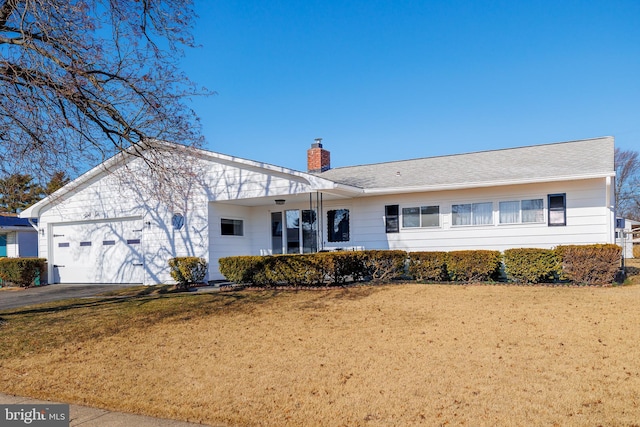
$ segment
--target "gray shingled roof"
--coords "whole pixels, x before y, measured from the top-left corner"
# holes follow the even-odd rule
[[[444,187],[468,185],[473,186],[493,183],[550,181],[556,178],[572,178],[613,175],[614,171],[614,140],[612,136],[593,139],[462,154],[356,166],[335,168],[315,175],[335,182],[365,189],[375,189],[413,187]]]

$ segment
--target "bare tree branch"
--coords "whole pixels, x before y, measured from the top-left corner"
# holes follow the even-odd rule
[[[630,150],[622,150],[616,147],[615,152],[616,184],[616,208],[617,216],[638,220],[640,220],[640,153]]]
[[[50,176],[55,170],[81,171],[131,147],[153,150],[155,145],[143,143],[148,140],[166,140],[197,147],[202,141],[199,123],[195,113],[185,104],[189,97],[208,94],[207,90],[198,88],[177,67],[176,57],[182,55],[183,48],[195,47],[191,32],[195,17],[191,0],[0,0],[0,103],[0,172],[28,171],[34,176]]]

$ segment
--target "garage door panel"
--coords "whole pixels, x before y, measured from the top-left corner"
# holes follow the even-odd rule
[[[142,229],[142,220],[138,218],[104,221],[57,224],[52,226],[53,244],[54,278],[55,283],[141,283],[143,278]]]

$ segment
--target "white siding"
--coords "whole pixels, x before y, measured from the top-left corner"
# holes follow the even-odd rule
[[[322,219],[324,226],[322,236],[324,248],[400,249],[410,251],[447,251],[467,249],[490,249],[502,251],[506,249],[524,247],[550,248],[564,244],[611,243],[613,238],[610,226],[611,210],[607,208],[605,179],[586,180],[437,192],[405,194],[325,201],[322,206]],[[217,267],[218,258],[233,255],[263,255],[271,253],[270,215],[272,211],[284,211],[290,209],[309,209],[309,203],[290,204],[285,207],[263,206],[250,208],[217,203],[211,203],[209,212],[210,234],[210,265]],[[440,205],[440,226],[433,228],[401,228],[399,233],[385,233],[385,205],[399,204],[399,208],[430,205]],[[531,224],[499,224],[499,201],[543,199],[544,222]],[[492,202],[494,211],[494,224],[482,226],[452,226],[451,207],[455,203]],[[345,208],[350,210],[350,242],[327,242],[326,218],[328,210]],[[551,227],[547,225],[547,195],[565,192],[567,225]],[[245,219],[245,236],[220,236],[220,218],[227,217]],[[217,269],[212,271],[213,277],[219,278]]]
[[[501,250],[518,247],[530,247],[549,248],[563,244],[612,243],[610,223],[611,211],[607,208],[605,179],[594,179],[559,183],[538,184],[412,194],[354,199],[351,213],[353,245],[373,249],[387,248],[414,251],[476,249],[492,249]],[[399,233],[385,233],[384,222],[385,205],[399,204],[401,212],[403,207],[440,205],[440,228],[401,228]],[[499,201],[542,199],[544,204],[544,222],[532,224],[499,224]],[[473,226],[452,226],[451,205],[475,202],[489,202],[493,203],[494,221],[493,225]],[[566,206],[567,226],[547,226],[547,195],[566,192]]]
[[[19,250],[17,238],[17,232],[9,232],[6,236],[7,253],[7,257],[19,257]]]
[[[221,212],[209,208],[209,201],[222,201],[309,192],[309,184],[304,179],[276,171],[268,171],[255,166],[226,161],[187,159],[183,161],[193,162],[199,173],[196,182],[192,182],[187,195],[181,199],[182,194],[180,189],[170,197],[160,200],[152,196],[144,187],[153,187],[154,183],[147,176],[140,160],[136,159],[129,163],[130,181],[127,174],[101,174],[43,208],[40,213],[39,228],[46,231],[39,236],[39,252],[41,257],[50,258],[52,254],[52,235],[53,225],[82,221],[112,221],[132,217],[141,217],[144,225],[142,235],[144,266],[144,284],[171,282],[167,260],[176,256],[199,256],[211,261],[209,279],[222,278],[218,273],[217,259],[221,256],[249,253],[262,234],[260,218],[255,217],[251,208],[218,203]],[[221,236],[219,226],[221,217],[244,220],[245,236]],[[184,227],[179,230],[173,228],[171,220],[174,213],[182,213],[185,218]],[[53,277],[52,264],[48,274]],[[213,256],[208,257],[211,249]]]

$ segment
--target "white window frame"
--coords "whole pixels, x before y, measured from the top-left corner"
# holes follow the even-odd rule
[[[480,202],[459,203],[451,204],[451,225],[453,228],[460,227],[480,227],[495,226],[495,207],[493,201],[484,201]],[[491,204],[491,222],[479,224],[475,223],[474,206],[484,205],[483,204]],[[465,206],[465,205],[470,207],[469,217],[470,223],[468,224],[454,224],[454,206]]]
[[[231,217],[220,217],[220,235],[223,237],[244,237],[245,235],[245,221],[243,218]],[[222,224],[224,220],[231,221],[239,221],[241,225],[242,231],[241,229],[241,234],[224,234],[222,231]]]
[[[548,224],[548,226],[554,227],[567,225],[567,197],[566,193],[555,193],[553,194],[548,194],[547,197]],[[563,204],[561,208],[551,206],[551,197],[558,198],[562,198]],[[562,214],[562,222],[558,221],[557,215],[552,215],[552,213],[558,213],[558,212]]]
[[[351,207],[330,207],[326,209],[324,214],[326,219],[326,236],[328,244],[338,244],[352,241],[352,235],[353,231],[352,226],[352,211]],[[335,222],[335,215],[333,218],[334,221],[329,221],[329,212],[335,212],[338,211],[347,211],[347,238],[346,240],[338,238],[339,239],[331,238],[332,237],[337,236],[337,230],[335,230],[336,223]],[[330,230],[331,227],[335,227],[333,231]]]
[[[403,229],[409,230],[414,229],[434,229],[441,228],[442,224],[440,204],[429,204],[431,205],[406,206],[401,208],[400,211],[401,220],[400,221],[402,230]],[[423,225],[423,214],[422,212],[423,208],[434,208],[434,207],[438,209],[437,217],[438,219],[438,225]],[[405,225],[405,209],[418,209],[418,226],[409,226]]]
[[[544,225],[546,221],[545,220],[545,208],[544,197],[532,197],[530,198],[507,199],[498,201],[498,225],[502,226],[517,225],[532,225],[537,224]],[[522,207],[524,202],[533,201],[537,200],[541,202],[540,211],[541,215],[539,221],[523,221],[523,211]],[[518,218],[516,222],[502,222],[502,213],[503,211],[501,207],[502,203],[518,203]]]

